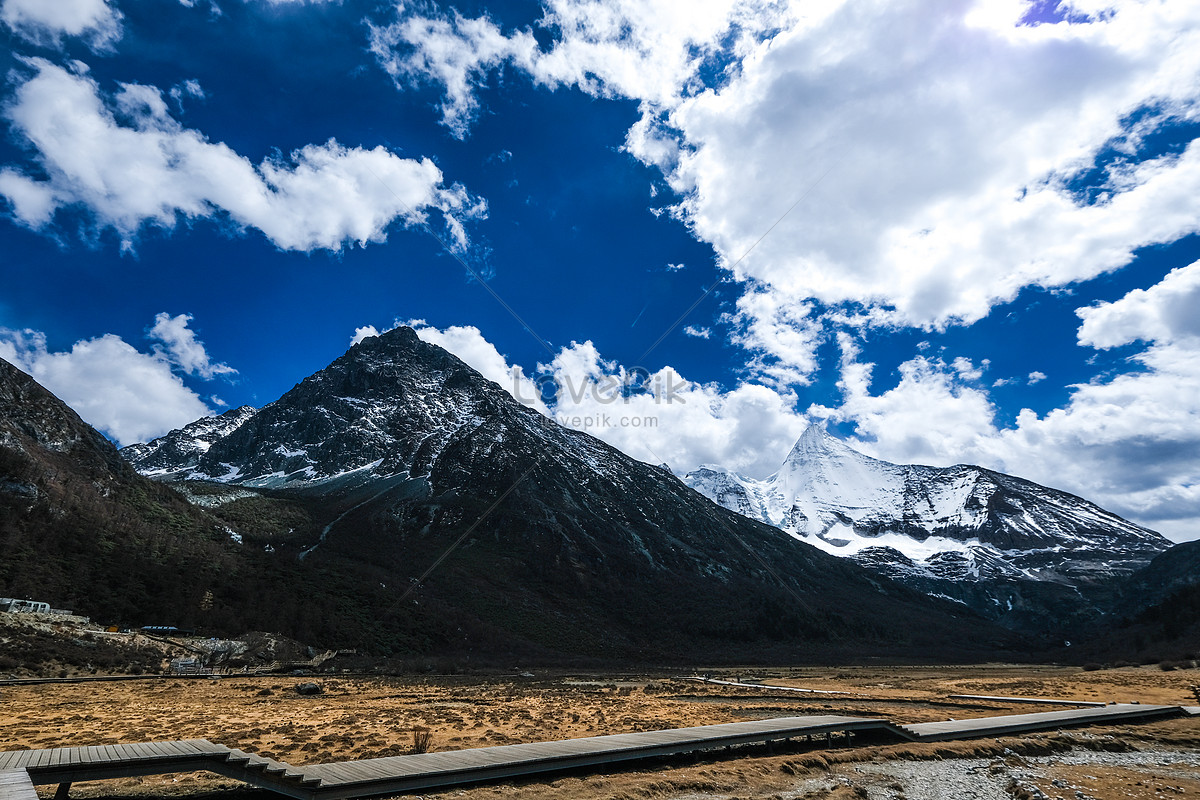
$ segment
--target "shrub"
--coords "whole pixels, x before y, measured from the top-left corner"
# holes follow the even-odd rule
[[[410,752],[413,754],[419,754],[428,752],[432,743],[433,734],[430,728],[422,726],[418,726],[413,729],[413,744]]]

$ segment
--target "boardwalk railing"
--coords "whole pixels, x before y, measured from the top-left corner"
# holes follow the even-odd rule
[[[35,784],[60,784],[59,796],[66,798],[71,782],[206,770],[299,800],[336,800],[430,789],[750,744],[818,737],[850,736],[868,731],[899,741],[940,741],[998,736],[1084,725],[1144,721],[1188,714],[1200,717],[1200,708],[1129,704],[1050,712],[902,725],[879,719],[829,715],[785,718],[423,754],[296,767],[201,739],[195,740],[0,752],[0,800],[36,800]]]

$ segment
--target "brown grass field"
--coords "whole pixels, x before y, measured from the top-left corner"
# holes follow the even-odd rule
[[[1052,707],[948,699],[952,693],[1196,705],[1200,669],[1165,671],[1149,666],[1092,671],[1050,666],[983,665],[971,667],[875,667],[724,670],[716,677],[765,679],[773,683],[849,694],[804,694],[706,684],[663,675],[591,675],[543,674],[536,677],[235,677],[218,680],[173,679],[0,687],[0,750],[204,738],[298,765],[403,754],[412,750],[414,728],[430,728],[434,751],[810,714],[842,714],[885,718],[901,723],[1043,711]],[[954,795],[929,793],[915,783],[917,770],[958,763],[996,774],[1021,774],[1005,796],[1036,797],[1034,786],[1050,797],[1149,798],[1200,796],[1200,717],[1163,722],[943,744],[868,745],[771,753],[764,747],[742,749],[734,753],[629,766],[609,774],[553,776],[425,794],[459,798],[688,798],[922,798]],[[260,796],[223,777],[200,773],[75,785],[72,797]],[[322,684],[322,695],[300,697],[293,688],[307,679]],[[1068,753],[1101,753],[1101,764],[1072,765]],[[1165,763],[1161,753],[1171,754],[1184,765]],[[44,798],[53,796],[54,786],[38,787]]]

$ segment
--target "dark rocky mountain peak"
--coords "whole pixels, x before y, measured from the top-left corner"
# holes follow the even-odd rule
[[[940,648],[974,624],[958,618],[961,608],[934,601],[725,510],[696,494],[666,470],[633,459],[587,434],[567,429],[529,408],[444,349],[424,342],[410,329],[400,328],[362,342],[212,443],[192,467],[185,463],[158,472],[260,493],[222,506],[254,522],[239,529],[247,541],[274,545],[277,556],[302,555],[305,569],[367,570],[400,621],[423,609],[438,609],[436,620],[458,619],[533,646],[563,652],[715,655],[736,641],[738,652],[791,652],[803,642],[809,654],[854,643],[903,649],[923,645]],[[273,517],[305,512],[310,520],[282,531],[294,541],[267,538]]]

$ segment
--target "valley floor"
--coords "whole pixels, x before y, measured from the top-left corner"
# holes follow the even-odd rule
[[[204,738],[298,765],[409,753],[416,729],[429,728],[434,751],[809,714],[840,714],[884,718],[903,723],[1042,711],[1055,707],[949,698],[959,694],[1198,705],[1200,669],[1163,671],[1156,666],[1087,671],[1053,666],[984,665],[968,667],[875,667],[723,670],[713,676],[728,680],[765,680],[774,684],[847,694],[812,694],[701,683],[675,675],[622,675],[540,674],[534,677],[236,677],[219,680],[156,679],[138,682],[0,686],[0,750]],[[1149,798],[1200,796],[1200,717],[1155,723],[943,744],[870,744],[775,751],[752,747],[726,755],[643,764],[606,775],[571,775],[428,794],[472,800],[515,798],[678,798],[853,798],[886,799],[1042,797]],[[203,773],[75,785],[70,793],[77,798],[149,798],[205,795],[215,791],[222,800],[267,796],[243,790],[227,779]],[[322,695],[300,696],[294,687],[311,679],[323,687]],[[39,787],[43,797],[53,797],[54,786]]]

